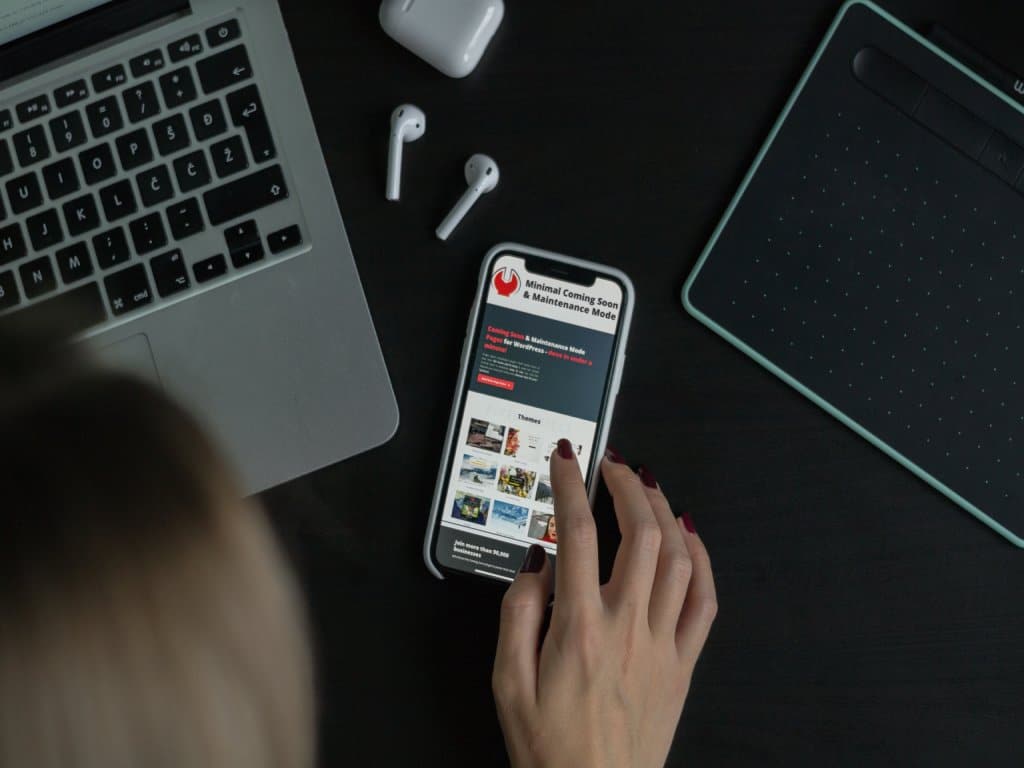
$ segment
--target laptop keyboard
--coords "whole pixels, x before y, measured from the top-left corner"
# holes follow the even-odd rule
[[[230,20],[102,69],[0,111],[0,265],[0,311],[5,315],[57,314],[77,331],[91,328],[180,299],[214,281],[232,280],[261,262],[295,251],[304,244],[294,204],[290,216],[264,216],[268,208],[289,199],[289,190],[237,18]],[[219,229],[215,249],[197,235]]]

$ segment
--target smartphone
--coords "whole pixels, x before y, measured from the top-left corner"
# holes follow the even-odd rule
[[[592,497],[622,372],[635,294],[629,278],[617,269],[517,244],[500,244],[487,253],[481,269],[479,286],[468,324],[465,345],[424,546],[424,559],[430,571],[439,578],[458,573],[511,582],[531,544],[543,545],[553,560],[557,552],[557,536],[548,461],[560,438],[571,440]]]

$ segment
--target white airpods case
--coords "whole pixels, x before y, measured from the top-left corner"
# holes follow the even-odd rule
[[[380,24],[389,36],[445,74],[454,78],[465,77],[474,70],[504,17],[504,0],[383,0],[380,10]]]

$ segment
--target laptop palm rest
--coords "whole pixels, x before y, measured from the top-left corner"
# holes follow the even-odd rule
[[[107,366],[137,375],[156,384],[161,384],[155,361],[148,338],[145,333],[138,333],[128,338],[106,346],[97,348],[95,352],[98,359]]]

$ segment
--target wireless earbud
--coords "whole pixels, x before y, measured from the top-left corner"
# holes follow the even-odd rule
[[[499,181],[500,175],[497,164],[491,157],[481,154],[474,154],[467,162],[465,168],[465,176],[469,188],[462,196],[448,215],[436,230],[437,237],[442,240],[446,240],[481,196],[495,189]]]
[[[403,144],[419,139],[424,135],[426,128],[426,120],[425,115],[417,106],[406,104],[396,108],[391,117],[391,130],[389,146],[386,198],[392,201],[398,200],[400,196]]]

